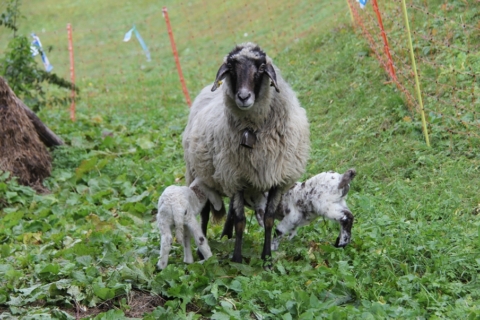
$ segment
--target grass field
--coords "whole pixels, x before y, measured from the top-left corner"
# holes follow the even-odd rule
[[[166,186],[183,183],[184,165],[181,137],[188,115],[165,30],[160,5],[146,2],[47,1],[24,4],[21,32],[45,29],[40,35],[45,47],[54,38],[49,58],[59,75],[69,78],[64,29],[68,21],[75,27],[77,82],[81,90],[76,122],[69,121],[68,106],[46,106],[38,114],[68,145],[54,151],[53,175],[44,184],[53,192],[42,196],[7,179],[7,174],[0,172],[0,319],[64,319],[85,318],[108,319],[198,319],[382,319],[386,318],[415,319],[478,319],[480,315],[480,221],[479,175],[480,154],[456,148],[457,139],[433,138],[431,149],[425,146],[418,118],[413,120],[401,94],[388,81],[363,39],[352,31],[346,3],[293,4],[288,1],[266,2],[263,6],[234,1],[167,2],[186,79],[192,99],[202,87],[212,82],[222,58],[237,41],[256,40],[273,58],[307,110],[311,128],[311,153],[304,179],[326,170],[342,172],[353,166],[358,170],[347,201],[355,217],[352,243],[344,249],[333,248],[339,226],[324,220],[302,228],[292,241],[283,241],[273,256],[274,270],[264,271],[260,257],[264,234],[249,214],[244,242],[244,264],[231,263],[234,242],[218,239],[223,225],[210,225],[208,236],[214,256],[204,263],[183,264],[183,249],[176,243],[166,270],[156,271],[160,236],[153,221],[157,198]],[[135,22],[153,53],[149,64],[137,43],[121,43],[122,37]],[[265,8],[273,22],[268,24],[260,19]],[[0,53],[9,37],[2,32]]]

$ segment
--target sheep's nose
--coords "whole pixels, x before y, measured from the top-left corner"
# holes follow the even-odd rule
[[[240,93],[239,91],[237,95],[239,99],[239,100],[243,101],[242,102],[247,100],[251,97],[251,93],[247,91],[240,91]]]

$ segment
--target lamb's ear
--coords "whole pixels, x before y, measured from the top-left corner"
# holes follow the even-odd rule
[[[223,63],[219,69],[217,73],[215,81],[213,86],[211,89],[212,92],[216,90],[220,85],[220,81],[224,79],[226,76],[229,70],[226,63]]]
[[[271,86],[274,86],[276,92],[280,92],[280,91],[277,84],[276,74],[272,64],[268,63],[266,65],[265,71],[271,80]]]
[[[352,168],[348,170],[342,175],[342,179],[338,187],[338,189],[342,189],[343,188],[351,182],[356,175],[356,170],[353,168]]]

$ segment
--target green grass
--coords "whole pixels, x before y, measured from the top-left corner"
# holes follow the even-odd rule
[[[121,6],[109,1],[89,6],[89,2],[50,1],[24,6],[23,32],[43,28],[62,31],[68,19],[79,28],[76,42],[90,50],[78,51],[78,83],[81,90],[76,122],[69,122],[67,107],[46,107],[38,114],[68,145],[54,151],[53,175],[44,183],[53,193],[40,196],[0,174],[0,319],[74,319],[77,308],[88,308],[90,316],[99,319],[145,318],[282,319],[300,318],[305,319],[462,318],[480,318],[479,252],[480,248],[479,154],[469,155],[456,146],[462,141],[434,139],[431,148],[426,147],[417,118],[412,120],[401,94],[393,86],[384,84],[385,75],[362,38],[352,32],[345,4],[289,5],[270,5],[273,19],[314,12],[305,22],[268,24],[253,19],[244,27],[240,18],[227,9],[227,4],[241,6],[241,2],[219,1],[177,5],[167,2],[191,96],[213,80],[220,61],[236,41],[244,41],[244,30],[254,29],[254,39],[270,53],[306,109],[311,125],[311,156],[304,179],[329,169],[341,172],[353,166],[358,171],[347,200],[355,218],[352,243],[343,250],[332,247],[339,226],[324,220],[302,228],[292,241],[284,241],[274,256],[274,270],[264,272],[260,256],[264,233],[249,216],[244,243],[244,265],[229,262],[234,242],[218,239],[222,225],[212,225],[207,232],[214,256],[204,263],[182,264],[183,248],[174,244],[168,267],[161,272],[156,270],[160,236],[153,221],[157,199],[167,185],[183,183],[184,167],[181,135],[188,116],[159,8],[146,1]],[[153,62],[148,65],[137,43],[121,43],[122,35],[135,23],[151,48]],[[49,58],[57,71],[68,78],[68,58],[56,44]],[[145,293],[160,297],[153,308],[140,307],[137,297]],[[102,35],[114,37],[118,43],[105,42],[112,50],[98,48]],[[94,32],[95,37],[86,36],[97,27],[117,32]],[[246,11],[256,17],[261,9],[253,6]],[[292,41],[296,33],[306,32],[299,41]],[[121,57],[135,51],[130,60]],[[224,20],[227,13],[237,20]],[[106,130],[113,135],[102,138]]]

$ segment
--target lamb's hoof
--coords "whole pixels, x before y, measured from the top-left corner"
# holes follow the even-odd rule
[[[338,236],[334,245],[336,248],[345,248],[347,245],[347,243],[341,244],[341,245],[339,244],[340,240],[339,242],[340,238]]]

